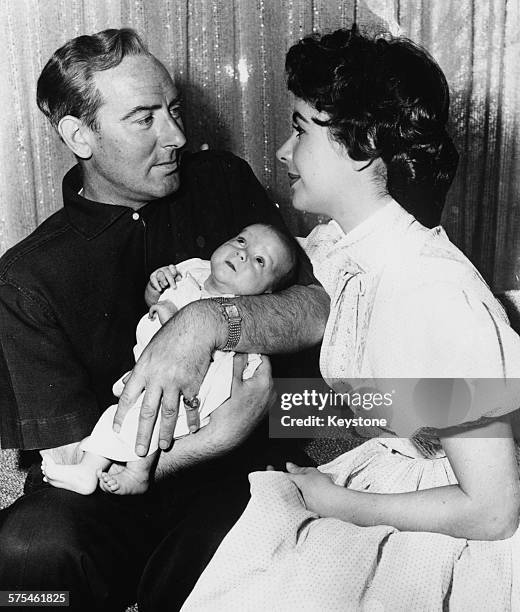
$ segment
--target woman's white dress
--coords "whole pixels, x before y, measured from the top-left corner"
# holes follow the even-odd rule
[[[403,388],[398,401],[370,416],[387,417],[387,430],[319,469],[332,475],[336,483],[356,490],[383,493],[397,493],[454,484],[457,480],[434,434],[446,426],[475,424],[514,411],[520,404],[520,340],[509,326],[504,311],[471,263],[448,239],[442,229],[427,230],[393,201],[345,236],[335,221],[315,229],[303,243],[313,263],[315,274],[331,296],[331,310],[325,333],[320,363],[323,376],[335,391],[343,393],[362,379],[375,386],[396,383]],[[499,542],[472,541],[426,532],[402,532],[390,526],[360,527],[337,519],[321,518],[307,510],[295,485],[282,472],[257,472],[250,475],[252,498],[244,513],[222,543],[185,604],[183,611],[366,611],[375,612],[452,610],[457,611],[520,610],[520,534]],[[464,393],[445,403],[426,401],[417,391],[421,379],[463,379]]]

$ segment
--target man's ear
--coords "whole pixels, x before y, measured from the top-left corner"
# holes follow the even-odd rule
[[[88,129],[81,120],[76,117],[69,115],[65,115],[60,121],[58,125],[58,131],[62,139],[72,152],[78,157],[82,159],[89,159],[92,155],[92,150],[90,144],[90,140],[87,133]]]

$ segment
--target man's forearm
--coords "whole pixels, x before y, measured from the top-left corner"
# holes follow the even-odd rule
[[[198,394],[214,350],[225,347],[228,337],[228,322],[221,306],[217,301],[207,299],[189,303],[157,332],[138,360],[123,390],[114,420],[114,431],[119,431],[126,414],[144,391],[136,440],[136,453],[143,457],[149,445],[157,412],[162,405],[159,447],[165,450],[171,441],[175,427],[179,394],[191,399]],[[323,336],[329,309],[329,298],[320,286],[294,286],[277,294],[235,298],[242,320],[241,340],[236,347],[237,354],[254,353],[272,354],[297,351],[316,345]],[[171,463],[180,466],[198,461],[199,451],[190,441],[174,446]],[[209,452],[203,452],[202,456],[207,457]]]
[[[240,340],[236,348],[237,352],[246,352],[272,354],[298,351],[315,345],[322,339],[329,311],[330,301],[324,289],[316,284],[309,286],[295,286],[275,294],[264,294],[260,296],[243,296],[235,298],[242,319]],[[207,306],[211,311],[211,317],[215,323],[214,331],[216,348],[221,348],[226,344],[228,331],[227,321],[218,304],[211,302]],[[202,308],[207,305],[199,303]]]

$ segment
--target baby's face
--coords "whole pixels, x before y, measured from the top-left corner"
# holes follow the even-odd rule
[[[257,295],[270,290],[276,281],[289,268],[288,257],[286,248],[275,233],[265,226],[259,225],[252,225],[247,227],[237,236],[229,240],[215,250],[211,258],[211,275],[224,292],[239,295]]]

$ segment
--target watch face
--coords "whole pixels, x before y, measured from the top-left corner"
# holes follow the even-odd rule
[[[225,307],[227,315],[231,318],[239,318],[239,314],[238,309],[235,304],[226,304]]]

